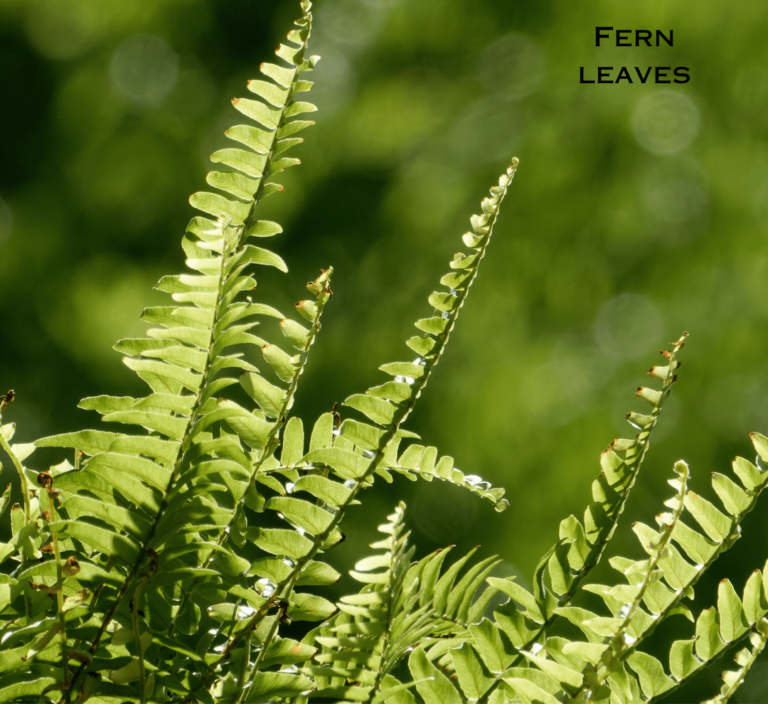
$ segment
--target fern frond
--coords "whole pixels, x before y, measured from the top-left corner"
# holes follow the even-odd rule
[[[485,608],[497,589],[490,587],[478,594],[488,574],[499,561],[495,558],[488,558],[473,565],[459,578],[460,573],[471,557],[474,550],[456,562],[441,575],[442,567],[450,549],[436,552],[415,563],[409,563],[415,548],[408,548],[408,536],[403,525],[405,505],[401,503],[379,530],[388,537],[370,546],[381,551],[357,563],[351,575],[365,585],[359,594],[343,597],[338,604],[340,611],[332,620],[314,633],[315,642],[322,647],[313,660],[318,664],[303,669],[304,673],[318,681],[319,689],[312,697],[381,701],[409,687],[431,690],[434,686],[415,674],[413,683],[400,683],[392,673],[409,652],[411,669],[444,656],[445,663],[451,663],[450,652],[471,641],[489,642],[489,621],[480,622]]]
[[[501,512],[509,506],[509,502],[504,498],[505,489],[493,487],[479,476],[466,474],[453,466],[454,461],[452,457],[446,456],[439,457],[437,448],[414,444],[409,446],[398,455],[399,443],[396,439],[390,445],[380,466],[380,470],[396,472],[413,480],[420,478],[429,481],[436,479],[448,482],[468,490],[484,499],[491,501],[497,511]],[[364,399],[373,401],[378,400],[361,394],[356,402],[354,397],[347,399],[346,404],[355,407],[364,403]]]
[[[211,171],[207,176],[208,184],[236,200],[215,193],[199,192],[190,197],[190,202],[196,208],[219,219],[229,219],[239,231],[241,242],[250,237],[269,237],[281,231],[279,225],[255,219],[255,209],[260,199],[284,188],[271,179],[284,170],[299,163],[298,159],[282,156],[287,150],[304,140],[292,136],[314,123],[296,117],[317,110],[313,104],[298,99],[299,94],[310,89],[313,84],[305,79],[306,72],[313,69],[319,57],[305,58],[311,26],[311,1],[302,0],[303,15],[296,23],[297,28],[289,33],[287,43],[280,45],[276,52],[283,64],[261,64],[263,79],[249,81],[247,89],[259,99],[234,98],[231,104],[254,124],[238,125],[226,131],[226,136],[248,149],[229,148],[214,152],[211,161],[230,167],[232,172]],[[281,269],[285,266],[275,255],[257,247],[249,247],[244,257],[264,264],[267,260]]]
[[[634,439],[615,439],[601,457],[601,476],[592,484],[593,503],[586,508],[583,524],[573,517],[564,520],[560,527],[560,541],[543,561],[537,572],[537,597],[546,591],[556,595],[558,606],[568,602],[580,582],[599,561],[607,543],[613,535],[650,444],[650,439],[664,404],[677,378],[676,371],[680,365],[676,355],[684,345],[687,333],[671,345],[672,350],[660,352],[669,362],[664,366],[654,366],[648,373],[651,377],[661,381],[661,388],[657,390],[640,387],[635,394],[653,407],[649,415],[630,412],[627,417],[629,424],[641,431]]]
[[[637,634],[637,641],[631,648],[636,649],[642,640],[650,635],[662,619],[673,613],[682,613],[692,620],[688,609],[682,605],[682,599],[693,597],[693,588],[700,577],[722,553],[731,548],[741,535],[741,523],[746,515],[753,510],[760,495],[768,483],[768,475],[762,474],[759,468],[739,456],[733,462],[734,472],[742,484],[743,488],[724,475],[713,473],[712,484],[726,510],[726,515],[703,498],[690,491],[685,496],[684,507],[701,527],[701,533],[690,527],[683,521],[679,521],[671,535],[672,540],[694,564],[685,559],[676,547],[669,545],[660,562],[664,581],[657,586],[652,599],[646,600],[646,606],[653,616],[647,627]],[[628,576],[633,568],[632,561],[617,557],[610,561],[611,565],[620,572]],[[590,590],[600,594],[612,611],[616,608],[615,601],[598,586],[589,586]],[[649,528],[638,522],[632,527],[642,541],[646,538]],[[752,434],[751,438],[757,450],[761,452],[761,434]],[[764,449],[758,458],[759,465],[768,453]]]
[[[609,562],[625,581],[615,585],[585,583],[613,536],[644,459],[654,427],[674,384],[686,333],[664,353],[668,363],[649,370],[658,387],[637,389],[651,411],[627,415],[638,436],[614,441],[601,457],[601,471],[583,518],[570,516],[560,523],[559,540],[537,565],[531,591],[514,579],[490,577],[499,558],[474,559],[477,548],[450,562],[452,546],[414,562],[401,502],[387,518],[371,554],[350,572],[363,589],[333,603],[316,591],[341,579],[322,556],[345,539],[341,521],[378,477],[448,481],[492,502],[498,512],[509,506],[503,490],[455,468],[453,461],[403,427],[438,364],[484,256],[518,162],[514,158],[462,238],[465,246],[428,300],[435,313],[415,323],[420,333],[406,341],[417,359],[381,365],[390,380],[344,400],[353,417],[323,412],[310,429],[290,414],[331,293],[331,267],[306,286],[311,296],[297,304],[294,319],[253,298],[259,266],[288,271],[280,255],[254,243],[281,233],[280,224],[258,219],[260,199],[283,189],[275,177],[300,161],[288,155],[316,107],[300,98],[313,84],[305,79],[318,58],[306,56],[312,21],[310,0],[301,0],[301,16],[272,63],[247,85],[250,97],[231,101],[243,119],[225,133],[236,145],[211,155],[216,168],[205,177],[211,190],[193,194],[189,201],[198,212],[182,236],[187,272],[162,278],[156,288],[172,297],[169,304],[147,308],[141,317],[151,326],[145,337],[120,340],[115,347],[150,390],[143,398],[102,396],[83,399],[78,407],[99,413],[109,429],[67,433],[26,445],[12,444],[14,425],[0,425],[0,446],[19,475],[23,504],[10,506],[10,540],[0,546],[0,702],[227,704],[350,702],[409,704],[561,704],[569,702],[625,704],[667,697],[732,648],[739,669],[723,673],[724,687],[708,704],[728,703],[768,642],[768,565],[752,573],[740,595],[728,579],[719,582],[717,603],[694,617],[689,604],[701,574],[741,536],[741,523],[768,484],[768,437],[751,434],[758,460],[734,459],[734,477],[712,474],[718,506],[688,490],[688,466],[675,463],[674,494],[652,528],[639,521],[632,526],[647,556],[640,561],[615,556]],[[673,642],[667,664],[640,649],[659,623],[679,614],[693,622],[691,637]],[[37,474],[24,465],[36,446],[74,448],[74,458]],[[601,614],[571,604],[579,589],[598,595],[606,607]],[[572,642],[550,629],[560,617],[584,634]],[[0,516],[10,503],[10,486],[0,497]],[[13,397],[0,395],[0,417]]]
[[[387,652],[396,637],[392,630],[395,619],[403,610],[408,611],[416,597],[413,593],[413,583],[404,591],[404,581],[414,549],[407,549],[408,536],[403,527],[404,504],[400,504],[388,518],[388,523],[378,529],[388,537],[371,545],[384,551],[357,563],[351,576],[367,585],[360,594],[342,598],[338,605],[341,612],[315,635],[315,642],[322,647],[314,659],[319,665],[305,668],[304,673],[314,678],[321,678],[318,695],[324,698],[349,697],[352,693],[345,686],[343,694],[329,682],[343,671],[346,679],[359,683],[355,686],[357,693],[367,699],[375,696],[390,668],[387,661],[393,654]]]
[[[668,481],[676,491],[676,495],[664,504],[672,511],[660,514],[655,518],[659,526],[658,532],[650,529],[639,536],[643,547],[649,556],[648,560],[635,562],[625,570],[625,574],[631,581],[630,586],[617,589],[611,598],[624,602],[612,618],[597,617],[581,620],[580,627],[590,639],[590,644],[571,643],[562,648],[563,654],[583,653],[585,648],[597,654],[598,649],[588,647],[592,645],[604,646],[596,661],[588,660],[580,673],[561,664],[556,666],[561,674],[559,683],[567,693],[569,700],[599,701],[608,697],[611,691],[604,683],[609,680],[615,688],[620,688],[626,677],[621,661],[629,647],[635,645],[639,636],[653,617],[642,611],[641,603],[654,603],[658,596],[656,588],[664,573],[660,566],[683,511],[689,473],[687,465],[680,460],[674,468],[678,478]],[[552,664],[545,659],[524,651],[526,658],[546,673],[551,674]]]
[[[640,628],[647,625],[647,616],[640,604],[647,600],[654,586],[659,583],[663,573],[659,566],[683,510],[688,474],[686,463],[678,462],[674,468],[678,478],[670,481],[677,494],[665,504],[673,511],[656,516],[660,529],[644,534],[641,542],[650,559],[633,563],[626,573],[633,578],[631,586],[618,589],[613,599],[622,605],[615,609],[611,618],[603,618],[586,610],[572,607],[557,607],[555,613],[577,625],[587,636],[589,642],[568,642],[561,638],[549,638],[544,643],[528,650],[520,646],[521,634],[516,632],[516,646],[529,663],[529,667],[513,667],[492,677],[484,692],[489,694],[501,679],[505,687],[521,698],[532,697],[537,701],[559,701],[563,696],[565,701],[606,701],[615,690],[625,689],[629,699],[633,696],[627,673],[622,660],[629,646],[636,642]],[[526,617],[541,623],[545,618],[533,596],[515,585],[508,585],[504,591],[526,608]],[[515,626],[513,619],[501,620],[497,611],[496,617],[503,627]]]
[[[754,638],[757,647],[764,645],[764,618],[768,612],[768,603],[764,586],[767,564],[762,574],[756,570],[746,584],[741,600],[727,578],[719,583],[717,606],[703,610],[696,622],[694,639],[675,641],[670,651],[669,664],[671,677],[667,675],[663,666],[659,660],[645,653],[634,651],[626,659],[627,663],[637,676],[642,691],[646,698],[652,701],[662,695],[666,696],[688,682],[699,670],[712,664],[725,650],[733,647],[747,637]],[[739,653],[737,662],[743,666],[747,665],[743,672],[725,676],[726,682],[723,693],[730,697],[751,664]]]
[[[738,456],[733,463],[734,471],[744,486],[743,490],[722,475],[714,474],[712,482],[730,517],[723,514],[710,503],[690,492],[686,496],[685,508],[692,513],[706,535],[684,528],[671,536],[696,564],[692,566],[677,553],[671,556],[665,570],[665,580],[675,591],[675,597],[671,599],[661,617],[675,609],[684,596],[693,596],[692,588],[700,576],[720,554],[732,546],[741,534],[740,524],[746,514],[754,508],[758,497],[768,483],[768,477],[762,468],[768,460],[768,438],[754,432],[750,436],[758,454],[756,466]],[[759,634],[760,621],[768,612],[768,593],[765,589],[768,563],[762,573],[755,571],[748,580],[741,601],[728,580],[723,580],[718,587],[718,606],[703,611],[696,622],[696,637],[688,641],[682,640],[674,643],[670,652],[670,671],[674,679],[664,680],[665,691],[672,691],[683,685],[701,668],[709,665],[727,648],[731,647],[749,635],[750,629]],[[650,662],[653,670],[663,672],[661,664],[647,655],[630,651],[625,657],[630,667]],[[661,618],[657,618],[641,637],[647,637]]]
[[[439,457],[437,448],[414,444],[399,453],[399,447],[402,440],[413,435],[401,430],[389,444],[375,473],[392,482],[389,473],[393,471],[415,481],[418,477],[428,481],[436,479],[448,482],[468,490],[484,499],[491,501],[498,512],[505,510],[509,504],[503,497],[505,492],[504,488],[495,488],[476,475],[466,475],[454,466],[454,459],[449,456]],[[356,480],[367,467],[365,454],[355,457],[340,450],[349,449],[354,455],[354,443],[349,443],[347,447],[343,447],[345,438],[335,440],[332,448],[328,447],[316,448],[304,457],[305,463],[325,467],[344,480]],[[371,397],[361,396],[367,400]]]
[[[387,428],[397,418],[398,425],[405,420],[426,384],[445,347],[479,269],[480,264],[486,253],[492,232],[500,211],[501,204],[517,169],[518,161],[515,157],[506,173],[499,178],[499,185],[491,188],[491,197],[481,201],[482,214],[471,216],[472,231],[465,234],[462,239],[469,252],[458,252],[450,264],[452,272],[442,277],[440,282],[447,290],[433,291],[428,300],[437,312],[435,316],[417,321],[415,326],[425,334],[410,338],[406,344],[420,356],[413,362],[398,362],[382,365],[380,369],[395,379],[370,389],[363,395],[355,394],[344,403],[365,415],[376,425]],[[355,421],[346,421],[343,433],[355,442],[356,438],[363,440],[362,446],[370,443],[371,432],[360,429],[361,424]]]
[[[473,232],[463,236],[471,254],[457,254],[450,267],[457,271],[442,278],[442,284],[451,287],[452,293],[432,293],[429,302],[442,311],[439,328],[424,329],[421,321],[416,325],[428,333],[422,338],[421,355],[416,364],[398,363],[383,365],[382,370],[394,376],[395,380],[369,390],[366,395],[381,400],[374,413],[368,406],[363,411],[375,424],[347,419],[342,423],[337,435],[333,435],[333,417],[328,414],[318,422],[310,443],[310,453],[304,458],[308,463],[312,457],[327,465],[350,482],[349,496],[335,511],[325,529],[301,547],[301,555],[286,578],[278,584],[272,600],[289,598],[296,580],[306,565],[324,546],[360,490],[370,484],[374,473],[385,473],[382,467],[387,449],[397,438],[414,436],[399,428],[411,411],[440,357],[484,255],[503,199],[512,180],[518,161],[514,159],[512,165],[491,190],[491,197],[482,201],[483,214],[472,218]],[[260,608],[249,621],[248,628],[253,628],[263,619],[269,608],[268,604]],[[240,644],[243,636],[238,634],[223,651],[223,659]],[[322,461],[311,452],[319,449],[325,450]]]
[[[764,616],[763,606],[768,608],[759,571],[753,575],[745,591],[743,609],[729,582],[722,582],[718,610],[699,619],[696,633],[700,641],[707,628],[719,629],[719,610],[728,615],[729,626],[717,639],[709,638],[713,645],[702,660],[681,657],[682,650],[691,654],[694,641],[680,641],[674,645],[671,658],[674,681],[667,676],[662,665],[637,649],[661,621],[676,613],[694,619],[682,600],[693,597],[693,586],[718,555],[729,548],[739,537],[741,520],[752,510],[768,479],[758,467],[738,457],[732,465],[744,488],[720,474],[713,474],[713,487],[723,502],[727,515],[686,488],[687,469],[683,462],[675,466],[680,478],[671,482],[678,495],[666,505],[673,511],[659,515],[660,532],[638,522],[632,525],[650,559],[638,562],[619,557],[610,559],[611,565],[625,577],[628,584],[609,587],[594,583],[583,588],[600,596],[612,614],[606,618],[585,609],[568,606],[554,606],[553,615],[566,618],[584,633],[588,642],[571,642],[559,637],[548,637],[542,645],[534,642],[547,627],[548,615],[538,598],[512,581],[502,582],[489,577],[488,582],[512,599],[494,612],[496,624],[529,665],[520,667],[516,658],[508,669],[498,670],[497,658],[491,663],[481,652],[481,659],[494,680],[478,701],[485,702],[502,686],[513,696],[546,698],[566,696],[568,701],[599,701],[611,695],[621,704],[641,695],[655,696],[681,685],[702,666],[721,653],[726,644],[745,637],[748,629]],[[768,454],[765,437],[753,433],[751,437],[758,454],[757,465],[762,466]],[[690,513],[701,528],[702,535],[680,520],[684,511]],[[735,626],[742,612],[750,614],[740,629]],[[682,557],[679,547],[695,564]],[[689,663],[684,670],[679,663]]]
[[[147,339],[122,340],[116,348],[127,355],[124,361],[150,386],[152,393],[143,399],[100,397],[84,400],[81,407],[102,413],[105,421],[144,428],[146,435],[85,431],[40,440],[37,445],[72,447],[85,458],[80,467],[53,480],[61,497],[61,518],[47,527],[50,534],[65,536],[97,567],[112,577],[98,589],[89,606],[100,619],[95,631],[86,638],[88,662],[80,667],[72,691],[84,685],[86,671],[105,673],[125,697],[136,666],[142,687],[149,682],[140,652],[132,655],[126,670],[104,670],[105,638],[115,622],[136,621],[138,611],[124,608],[129,592],[148,602],[147,613],[131,630],[157,633],[181,621],[189,634],[195,631],[200,618],[200,606],[177,596],[204,582],[208,591],[220,589],[255,608],[267,602],[250,584],[239,582],[251,565],[226,543],[229,537],[243,545],[242,512],[246,502],[260,511],[265,501],[255,489],[262,468],[271,461],[311,345],[319,328],[319,317],[330,294],[327,271],[311,286],[317,296],[299,310],[315,310],[311,329],[289,320],[269,306],[235,299],[256,286],[248,271],[253,264],[287,270],[280,256],[247,241],[280,233],[280,226],[256,219],[256,206],[262,197],[281,188],[270,179],[298,160],[284,158],[283,152],[301,141],[290,136],[311,123],[293,118],[315,108],[295,97],[312,85],[302,78],[316,60],[304,58],[311,25],[310,3],[305,0],[297,27],[276,52],[285,65],[262,65],[266,81],[252,81],[248,86],[258,99],[234,101],[236,108],[259,125],[234,127],[228,134],[249,148],[222,150],[211,158],[245,174],[210,172],[208,182],[236,199],[205,192],[192,195],[192,205],[216,218],[194,217],[182,242],[192,274],[164,277],[156,288],[170,294],[176,305],[148,308],[142,317],[153,326]],[[301,351],[295,356],[251,333],[254,316],[278,317],[287,342]],[[253,412],[219,395],[223,389],[237,382],[228,369],[245,374],[240,383],[260,407]],[[265,380],[256,366],[230,347],[256,346],[282,386]],[[174,691],[189,692],[202,688],[201,678],[178,685],[169,672],[154,672],[155,680]]]
[[[616,439],[601,456],[601,476],[591,484],[593,501],[585,511],[583,522],[571,515],[560,523],[560,541],[544,555],[536,570],[533,593],[528,593],[517,584],[509,595],[513,599],[495,615],[516,647],[523,651],[536,643],[558,617],[558,609],[568,604],[582,581],[600,560],[607,544],[614,534],[625,505],[648,449],[651,435],[665,402],[677,378],[676,371],[680,365],[677,356],[687,337],[687,332],[677,342],[670,343],[672,350],[660,352],[669,362],[664,366],[654,366],[647,374],[661,382],[661,388],[657,390],[641,387],[636,392],[637,396],[652,404],[653,408],[649,415],[630,412],[626,419],[641,432],[634,439]]]

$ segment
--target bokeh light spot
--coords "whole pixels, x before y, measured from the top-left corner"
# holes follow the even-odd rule
[[[500,155],[512,154],[521,140],[521,130],[511,101],[493,97],[481,99],[470,104],[458,117],[453,126],[450,145],[455,154],[467,164],[474,164],[488,162],[498,162]]]
[[[135,103],[147,105],[158,105],[164,100],[174,87],[178,79],[179,63],[178,56],[165,41],[155,36],[138,34],[130,37],[120,44],[114,53],[111,64],[111,75],[114,87],[122,94]]]
[[[605,354],[618,359],[633,359],[649,353],[649,347],[656,347],[660,344],[664,326],[662,317],[655,305],[647,297],[637,294],[623,293],[606,303],[598,314],[595,324],[595,338],[600,348]]]
[[[531,38],[523,34],[511,33],[491,44],[484,52],[479,62],[478,71],[480,80],[490,92],[499,93],[510,99],[520,99],[532,94],[538,87],[542,81],[545,73],[546,61],[537,43]]]
[[[343,106],[353,95],[356,85],[356,75],[345,52],[340,49],[336,44],[330,43],[322,48],[322,59],[317,65],[313,79],[315,83],[312,92],[312,102],[317,105],[318,109],[330,113]]]
[[[361,47],[366,45],[376,30],[380,19],[379,11],[386,8],[369,4],[362,4],[356,1],[342,0],[334,3],[325,5],[318,11],[317,30],[316,34],[321,35],[320,41],[329,39],[333,43],[348,47]],[[315,43],[312,50],[316,51],[317,43]]]
[[[678,246],[692,240],[706,228],[709,220],[709,196],[699,185],[690,181],[676,180],[650,184],[643,193],[646,208],[659,230],[658,240],[665,246]]]
[[[700,124],[700,116],[699,109],[688,96],[675,91],[661,90],[645,96],[637,102],[632,115],[632,129],[637,143],[645,150],[655,154],[673,154],[685,149],[697,135]]]
[[[38,0],[28,4],[26,18],[26,28],[28,39],[37,52],[48,59],[59,60],[71,59],[83,53],[92,42],[95,33],[94,18],[84,3],[65,3],[52,0]]]
[[[595,391],[599,389],[607,382],[613,367],[612,361],[605,358],[595,344],[583,339],[575,333],[562,335],[556,344],[553,353],[552,370],[559,381],[563,397],[580,410],[585,409],[591,401]]]

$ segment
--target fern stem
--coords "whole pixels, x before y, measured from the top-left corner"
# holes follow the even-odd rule
[[[52,539],[54,550],[57,569],[57,600],[60,634],[62,645],[62,670],[64,678],[64,684],[68,687],[70,677],[68,663],[67,641],[66,630],[66,622],[64,610],[64,600],[62,592],[63,588],[63,573],[57,533],[52,531]],[[69,692],[67,688],[65,692],[66,701],[69,702]]]
[[[321,326],[320,321],[325,305],[332,294],[330,287],[330,278],[328,278],[325,290],[317,296],[317,311],[308,335],[304,348],[300,354],[300,362],[288,388],[277,418],[270,431],[265,446],[257,463],[253,470],[245,493],[252,491],[265,461],[274,453],[279,443],[279,431],[286,421],[286,415],[294,399],[298,385],[299,378],[303,373],[307,363],[310,349],[314,343]],[[230,533],[229,529],[234,525],[244,504],[242,500],[237,506],[234,514],[224,531],[220,535],[218,541],[220,545],[226,541]],[[334,270],[329,266],[328,277]]]
[[[238,701],[242,698],[242,694],[246,683],[246,678],[250,661],[250,652],[253,633],[253,629],[247,635],[241,667],[238,680],[238,685],[241,691],[238,697]]]
[[[277,615],[262,645],[251,672],[247,676],[249,682],[244,682],[246,673],[244,666],[241,672],[241,678],[238,684],[239,691],[233,704],[241,704],[245,691],[247,685],[252,683],[265,657],[267,651],[272,641],[276,636],[281,620],[285,615],[286,611],[285,607],[281,606]],[[248,653],[253,629],[249,629],[243,663],[247,663]],[[292,592],[292,585],[288,590]]]
[[[385,671],[385,667],[388,663],[385,658],[390,642],[392,622],[394,615],[394,608],[396,593],[396,586],[397,576],[395,572],[400,555],[397,552],[397,538],[393,529],[392,538],[391,558],[388,570],[389,574],[389,581],[388,585],[389,599],[386,622],[386,628],[383,634],[383,643],[381,660],[377,669],[376,676],[371,693],[371,698],[375,697],[381,686]]]
[[[23,467],[8,443],[0,433],[0,445],[10,458],[19,475],[23,501],[25,521],[24,525],[27,526],[31,521],[31,514],[30,493],[29,484]]]
[[[749,656],[747,660],[737,672],[735,677],[721,690],[720,694],[701,704],[727,704],[731,697],[741,685],[750,669],[754,664],[758,657],[762,652],[768,640],[768,621],[764,618],[755,624],[749,633],[751,642],[753,649],[749,652]]]
[[[139,670],[140,704],[146,704],[145,681],[145,668],[144,659],[138,615],[139,609],[139,602],[142,589],[146,583],[146,579],[141,579],[137,586],[132,601],[132,624],[134,640],[137,646]]]
[[[359,492],[370,479],[381,464],[386,448],[395,438],[402,423],[406,420],[427,383],[444,350],[461,308],[477,275],[480,264],[486,253],[492,231],[501,209],[497,208],[488,224],[489,234],[473,263],[466,287],[459,292],[456,304],[449,315],[448,322],[445,329],[438,337],[434,350],[427,359],[423,375],[413,381],[411,397],[397,409],[388,427],[380,438],[377,449],[366,470],[355,482],[346,500],[340,505],[329,524],[323,532],[316,535],[308,552],[297,560],[291,571],[277,587],[275,593],[283,589],[287,584],[294,583],[305,566],[313,559],[332,532],[340,523]],[[274,594],[266,603],[259,608],[249,621],[249,628],[256,627],[275,602]],[[218,662],[227,657],[243,638],[242,632],[226,646]],[[520,162],[514,157],[508,172],[510,183]]]
[[[279,442],[279,429],[285,425],[287,412],[293,401],[298,385],[299,378],[303,373],[307,363],[310,349],[314,343],[320,328],[320,322],[325,304],[331,295],[329,278],[325,291],[317,296],[317,311],[308,335],[304,348],[300,354],[300,362],[287,390],[277,418],[269,432],[264,448],[251,474],[244,496],[253,490],[264,463],[277,449]],[[221,545],[225,543],[244,506],[244,500],[241,500],[235,508],[233,515],[227,525],[218,536],[217,543]],[[329,266],[328,275],[334,270]],[[206,566],[213,558],[209,557]]]
[[[69,682],[70,678],[68,659],[66,628],[66,621],[64,609],[64,598],[63,594],[64,572],[62,563],[57,531],[51,531],[52,542],[56,564],[57,582],[57,588],[56,592],[58,609],[59,631],[62,643],[62,669],[64,680],[64,693],[65,701],[69,704],[70,700]],[[49,501],[49,523],[55,523],[56,519],[54,500],[54,492],[52,488],[52,481],[47,485]],[[42,476],[51,476],[45,474]]]
[[[31,523],[31,517],[30,490],[28,481],[23,467],[5,438],[0,431],[0,445],[10,458],[19,476],[24,508],[24,529]],[[31,603],[25,589],[23,588],[25,608],[25,612],[28,619],[32,619],[32,610]],[[28,559],[23,544],[20,545],[21,567],[22,571],[27,567]],[[7,396],[3,396],[0,407],[0,413],[8,403]],[[15,398],[11,394],[11,399]]]

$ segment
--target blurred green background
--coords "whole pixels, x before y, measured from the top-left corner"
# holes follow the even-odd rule
[[[534,0],[317,0],[311,53],[321,54],[312,100],[321,108],[300,152],[303,165],[285,174],[286,192],[264,202],[262,217],[279,220],[286,232],[272,244],[290,265],[290,274],[259,277],[262,300],[285,309],[304,295],[303,283],[332,263],[335,295],[302,385],[296,410],[308,423],[334,403],[385,379],[377,365],[414,356],[403,344],[415,319],[430,314],[425,298],[435,287],[481,199],[514,154],[522,160],[486,260],[449,348],[409,426],[455,459],[458,467],[507,488],[511,508],[501,515],[465,492],[439,483],[382,485],[345,523],[348,539],[333,558],[348,569],[397,499],[404,498],[420,554],[449,543],[503,556],[502,574],[518,573],[526,584],[540,555],[556,540],[558,520],[584,511],[600,453],[615,437],[633,432],[623,419],[628,410],[644,410],[632,394],[666,343],[689,331],[681,372],[611,553],[642,554],[628,526],[661,512],[674,460],[690,462],[694,490],[710,498],[709,473],[726,472],[735,453],[755,458],[747,432],[768,432],[768,270],[765,241],[768,226],[768,12],[760,0],[725,7],[715,0],[570,3]],[[186,198],[204,185],[208,154],[227,143],[222,130],[242,120],[230,105],[289,28],[299,2],[255,0],[1,0],[0,5],[0,321],[0,390],[13,387],[19,396],[3,419],[17,422],[20,442],[97,423],[97,416],[74,408],[81,396],[146,392],[110,346],[120,338],[142,335],[141,309],[165,300],[150,289],[161,275],[182,270],[181,234],[192,213]],[[719,560],[697,590],[696,610],[715,601],[717,581],[728,574],[740,593],[748,574],[768,557],[768,521],[763,507],[746,519],[742,542]],[[581,66],[588,77],[599,67],[689,66],[692,81],[684,85],[581,85]],[[595,48],[595,26],[674,31],[674,48]],[[768,661],[764,657],[734,701],[768,701]],[[717,691],[719,668],[713,668],[673,701],[696,701]],[[665,649],[670,636],[691,637],[691,625],[677,616],[650,647]]]

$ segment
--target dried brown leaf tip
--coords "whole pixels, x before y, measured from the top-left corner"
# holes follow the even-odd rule
[[[2,412],[8,404],[12,403],[15,399],[15,393],[13,389],[11,389],[4,395],[0,396],[0,412]]]
[[[78,561],[74,556],[70,556],[66,561],[62,567],[62,573],[67,577],[72,577],[76,575],[80,572],[81,568]]]
[[[157,573],[158,567],[158,555],[156,551],[151,548],[147,548],[146,553],[148,561],[146,571],[142,572],[142,576],[150,579]]]
[[[53,485],[53,478],[49,471],[44,472],[40,472],[37,476],[37,483],[43,488],[47,490],[51,489]]]

